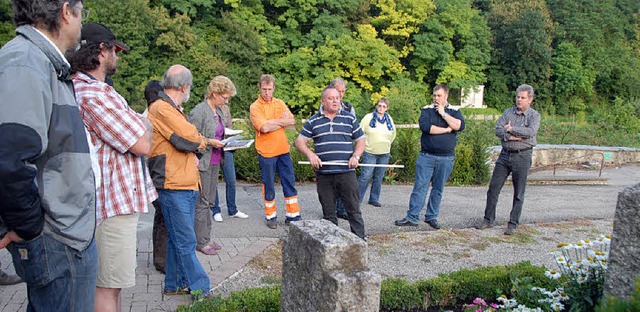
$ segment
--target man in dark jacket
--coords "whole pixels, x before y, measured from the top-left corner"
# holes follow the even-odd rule
[[[7,247],[12,256],[15,270],[27,284],[28,311],[93,311],[96,280],[97,258],[96,246],[93,240],[96,220],[95,211],[95,195],[96,185],[92,163],[90,146],[74,94],[69,74],[70,66],[63,53],[75,49],[79,43],[82,19],[88,14],[81,0],[13,0],[13,13],[17,36],[0,49],[0,147],[0,247]]]
[[[457,143],[457,133],[464,130],[465,125],[463,117],[459,109],[452,107],[448,102],[448,89],[446,85],[439,84],[433,88],[433,104],[423,107],[419,120],[419,125],[422,132],[421,141],[422,148],[417,160],[415,181],[409,204],[409,208],[405,218],[395,221],[396,226],[418,226],[419,217],[425,203],[430,183],[432,185],[424,221],[435,229],[440,229],[437,219],[445,184],[453,170],[455,151],[455,147]]]

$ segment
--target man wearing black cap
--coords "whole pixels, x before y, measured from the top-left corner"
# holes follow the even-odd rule
[[[113,87],[105,83],[105,78],[116,73],[118,59],[117,52],[130,49],[118,40],[108,28],[100,24],[89,22],[82,28],[80,49],[70,56],[76,97],[84,123],[97,150],[97,159],[100,166],[101,182],[96,195],[96,241],[98,248],[98,268],[95,299],[95,311],[120,311],[120,292],[122,288],[135,286],[136,252],[136,233],[139,214],[147,212],[147,206],[158,197],[142,157],[150,152],[153,127],[146,118],[132,110],[124,98],[117,93]]]

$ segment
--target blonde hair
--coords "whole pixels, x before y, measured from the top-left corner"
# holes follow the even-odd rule
[[[210,82],[207,88],[206,97],[207,99],[211,97],[214,93],[221,94],[228,94],[231,96],[236,96],[236,87],[230,79],[225,76],[220,75],[213,78]]]

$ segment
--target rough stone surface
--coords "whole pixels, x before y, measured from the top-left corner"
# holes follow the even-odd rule
[[[565,165],[569,165],[574,164],[579,165],[585,162],[593,163],[597,164],[598,169],[605,153],[609,156],[604,159],[605,166],[618,166],[630,163],[640,163],[640,149],[636,148],[618,147],[589,146],[583,145],[559,145],[539,144],[534,148],[532,156],[532,167],[537,167],[551,165],[558,162]],[[493,146],[488,149],[490,155],[490,159],[494,164],[501,151],[501,146]]]
[[[619,193],[615,214],[609,262],[605,279],[605,295],[612,295],[620,298],[629,299],[634,287],[636,277],[640,275],[640,236],[640,199],[640,184],[625,189]]]
[[[367,244],[355,235],[340,228],[326,220],[291,222],[289,233],[283,244],[283,274],[281,311],[379,311],[379,300],[382,277],[368,269]]]

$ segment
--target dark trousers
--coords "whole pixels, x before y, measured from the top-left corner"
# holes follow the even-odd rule
[[[156,269],[164,273],[166,265],[166,247],[168,236],[161,207],[157,200],[152,203],[154,207],[155,211],[154,216],[154,220],[152,233],[153,249],[153,262]]]
[[[337,174],[317,174],[317,189],[319,200],[321,204],[323,212],[323,218],[337,225],[338,223],[336,212],[336,199],[340,198],[345,206],[351,230],[351,232],[361,238],[365,239],[365,233],[364,222],[361,213],[359,203],[358,185],[355,172],[348,172]]]
[[[532,150],[529,150],[517,153],[510,153],[503,149],[499,156],[494,169],[487,194],[487,198],[484,218],[484,222],[493,224],[495,220],[496,208],[500,192],[509,174],[512,174],[512,179],[514,190],[512,209],[510,215],[509,225],[517,228],[523,206],[528,173],[532,163]]]

